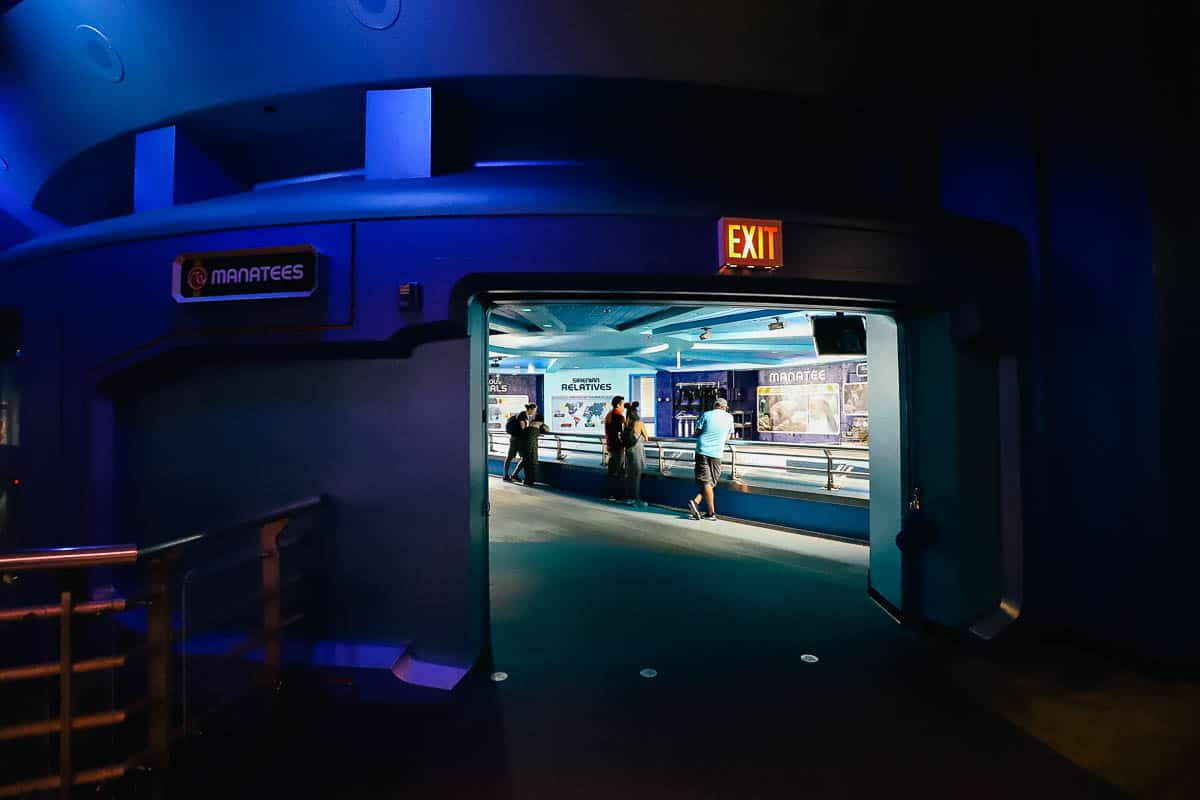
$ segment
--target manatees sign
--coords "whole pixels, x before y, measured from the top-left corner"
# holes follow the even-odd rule
[[[203,253],[182,254],[175,259],[172,268],[172,291],[177,303],[220,302],[310,297],[317,289],[317,252],[309,245]]]

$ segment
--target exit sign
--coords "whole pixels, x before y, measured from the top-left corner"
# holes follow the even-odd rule
[[[778,220],[723,217],[718,220],[718,264],[722,271],[753,270],[776,270],[783,266],[782,222]]]

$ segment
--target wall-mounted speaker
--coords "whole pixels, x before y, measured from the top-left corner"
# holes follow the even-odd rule
[[[866,355],[866,337],[865,320],[862,316],[839,314],[830,316],[812,316],[811,322],[816,351],[819,356],[842,355],[851,356]]]

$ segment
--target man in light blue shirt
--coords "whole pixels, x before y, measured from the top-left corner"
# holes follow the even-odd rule
[[[721,469],[721,459],[725,446],[733,431],[734,426],[733,417],[727,411],[728,401],[723,398],[718,398],[713,409],[704,413],[700,418],[696,427],[697,439],[695,461],[695,479],[701,491],[688,504],[689,512],[694,519],[701,519],[699,504],[702,498],[707,504],[708,512],[703,518],[707,520],[716,520],[714,490],[719,480]]]

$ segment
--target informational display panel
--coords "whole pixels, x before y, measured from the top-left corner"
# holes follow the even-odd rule
[[[488,376],[487,426],[489,431],[503,431],[509,418],[522,412],[527,403],[537,402],[537,375],[513,375],[493,374]]]
[[[759,371],[756,395],[755,429],[759,439],[813,444],[862,443],[869,441],[867,364],[865,360],[843,361]]]
[[[849,442],[861,443],[869,441],[868,386],[867,382],[843,384],[843,402],[842,406],[843,420],[843,440]]]
[[[488,430],[505,430],[508,419],[513,416],[520,414],[529,400],[529,395],[489,395],[487,411],[488,415]]]
[[[603,421],[611,406],[611,400],[616,395],[626,395],[629,390],[629,378],[632,373],[626,370],[588,370],[590,371],[552,373],[546,376],[545,390],[549,406],[545,412],[551,431],[603,435]]]
[[[603,421],[610,403],[611,396],[579,396],[551,395],[552,422],[551,429],[556,432],[590,433],[603,434]]]
[[[820,435],[837,435],[840,431],[840,384],[807,384],[782,386],[759,386],[758,391],[757,425],[759,432],[786,433]]]

